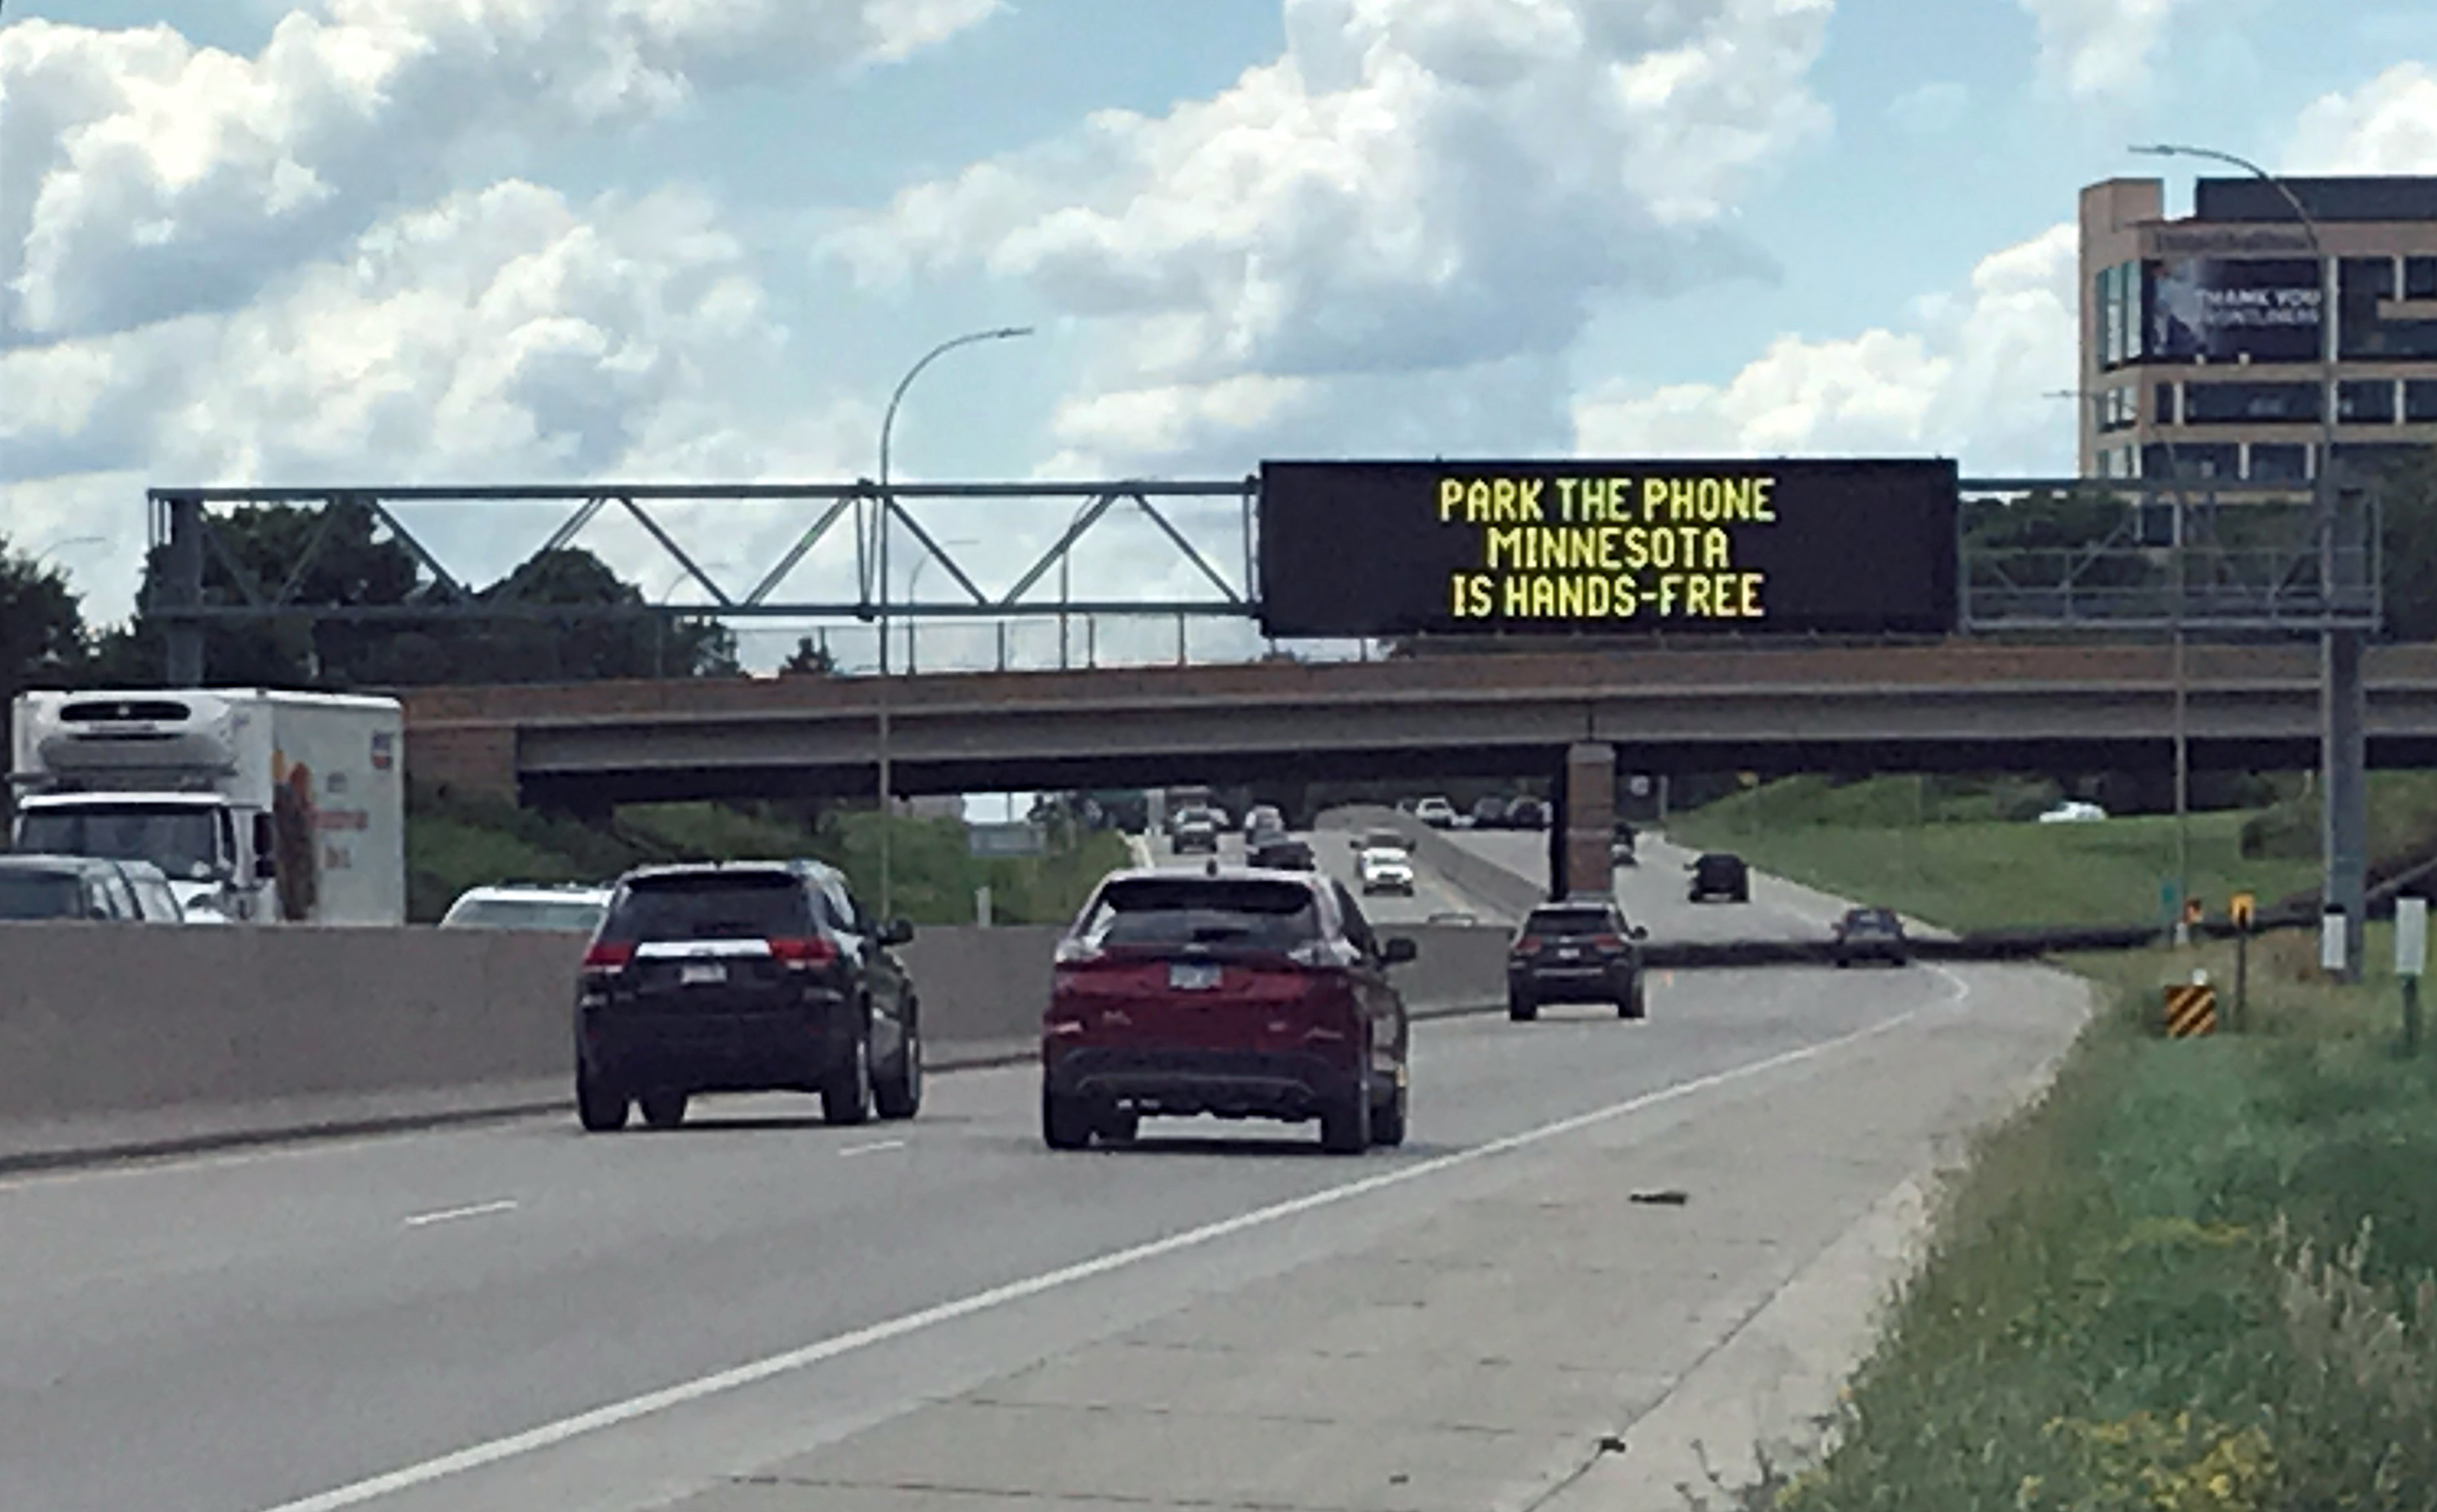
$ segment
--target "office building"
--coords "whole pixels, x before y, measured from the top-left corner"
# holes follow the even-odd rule
[[[2437,444],[2437,177],[2283,180],[2306,220],[2273,182],[2248,177],[2199,180],[2192,215],[2168,219],[2160,180],[2113,180],[2084,188],[2080,200],[2080,471],[2087,478],[2207,478],[2306,486],[2318,470],[2331,385],[2340,477],[2368,471],[2407,450]]]

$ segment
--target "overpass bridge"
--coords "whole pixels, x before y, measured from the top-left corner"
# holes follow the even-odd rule
[[[1923,646],[1717,648],[1076,671],[937,673],[889,679],[809,677],[404,689],[412,774],[453,790],[580,808],[622,802],[872,791],[885,706],[895,791],[907,794],[1334,775],[1556,775],[1578,747],[1609,747],[1640,772],[2146,769],[2171,766],[2176,701],[2171,651],[2149,645],[2007,645],[1963,641]],[[2313,648],[2274,645],[2189,647],[2184,695],[2188,752],[2196,769],[2309,768],[2319,758],[2320,672]],[[2437,644],[2376,648],[2367,658],[2368,745],[2373,765],[2409,766],[2437,762]]]

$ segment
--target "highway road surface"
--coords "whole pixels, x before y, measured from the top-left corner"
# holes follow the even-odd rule
[[[1648,1023],[1567,1009],[1527,1027],[1493,1016],[1418,1029],[1411,1143],[1357,1159],[1321,1156],[1308,1128],[1151,1123],[1137,1149],[1055,1156],[1037,1136],[1037,1072],[1025,1067],[936,1078],[919,1121],[833,1130],[806,1098],[717,1101],[680,1132],[585,1138],[568,1117],[0,1181],[0,1501],[12,1512],[1059,1512],[1219,1504],[1480,1512],[1561,1480],[1592,1434],[1629,1422],[1939,1140],[1994,1110],[1990,1091],[2057,1051],[2078,1013],[2044,973],[1927,968],[1866,976],[1805,970],[1681,975],[1655,991]],[[1657,882],[1637,912],[1659,928],[1685,928],[1692,912]],[[1691,1207],[1635,1208],[1622,1198],[1643,1183],[1689,1186]],[[1744,927],[1815,928],[1753,907]]]

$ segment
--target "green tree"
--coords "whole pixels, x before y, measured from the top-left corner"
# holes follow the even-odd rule
[[[80,601],[62,572],[36,557],[18,552],[4,536],[0,536],[0,753],[8,752],[10,712],[17,695],[30,686],[67,681],[85,659],[87,649]]]
[[[2386,634],[2392,639],[2410,641],[2437,640],[2437,447],[2428,447],[2385,470],[2380,479],[2382,581]]]
[[[834,655],[829,647],[809,636],[799,636],[795,648],[779,669],[781,676],[835,676],[838,669]]]
[[[567,682],[623,678],[741,676],[734,634],[716,620],[640,614],[615,617],[517,618],[500,622],[461,653],[455,678],[467,682]],[[518,604],[569,607],[630,606],[640,609],[647,603],[640,587],[625,581],[587,549],[570,547],[537,553],[480,596],[492,602],[512,597]]]

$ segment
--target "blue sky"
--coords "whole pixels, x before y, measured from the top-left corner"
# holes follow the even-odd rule
[[[0,528],[30,544],[107,530],[114,546],[72,558],[100,607],[124,600],[142,528],[142,481],[511,480],[577,476],[846,478],[871,469],[878,410],[904,365],[936,340],[976,326],[1035,323],[1035,339],[952,356],[910,398],[896,438],[902,477],[1239,476],[1268,455],[1409,451],[1943,452],[1982,475],[2068,467],[2071,410],[2040,395],[2073,382],[2071,243],[2059,235],[2083,182],[2148,169],[2124,145],[2170,135],[2297,167],[2437,171],[2437,6],[2253,0],[801,0],[801,12],[862,16],[868,36],[770,21],[737,0],[738,35],[640,37],[683,103],[597,67],[605,0],[480,0],[495,26],[530,26],[531,102],[475,61],[378,108],[344,104],[350,83],[263,70],[296,98],[249,117],[188,59],[143,76],[195,85],[165,105],[131,89],[127,28],[161,26],[251,66],[282,21],[384,18],[438,37],[425,70],[457,66],[434,0],[13,0],[0,52],[9,107],[41,99],[43,147],[11,152],[0,191],[11,301],[0,359],[12,391],[68,396],[0,431]],[[1595,110],[1604,76],[1547,40],[1603,25],[1603,61],[1660,80],[1672,56],[1701,59],[1696,83],[1613,116]],[[198,142],[223,154],[199,184],[65,144],[135,118],[155,165]],[[1308,90],[1238,84],[1279,60],[1292,34]],[[996,174],[911,209],[900,196],[995,162]],[[1341,157],[1334,135],[1386,119],[1384,146]],[[492,565],[524,537],[467,530],[465,549]],[[1137,541],[1097,570],[1156,579]],[[289,180],[308,183],[329,213],[277,208]],[[1363,110],[1324,120],[1332,81]]]

